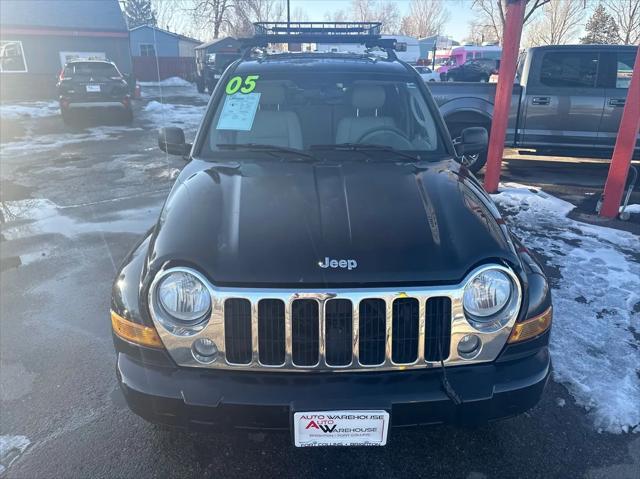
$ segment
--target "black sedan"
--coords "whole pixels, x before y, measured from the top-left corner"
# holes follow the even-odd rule
[[[499,60],[491,59],[473,59],[475,60],[470,60],[459,66],[451,69],[445,74],[447,81],[480,82],[488,82],[491,75],[498,73],[499,64]]]
[[[71,121],[75,112],[90,109],[103,109],[114,110],[124,117],[125,122],[130,122],[132,118],[131,98],[129,85],[124,76],[118,69],[114,63],[100,60],[75,60],[67,63],[61,72],[57,86],[59,94],[60,107],[63,120],[67,123]]]

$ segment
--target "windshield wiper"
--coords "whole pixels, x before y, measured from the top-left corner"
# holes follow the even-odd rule
[[[351,151],[366,153],[368,151],[380,151],[387,152],[415,161],[421,161],[420,155],[414,156],[410,154],[385,145],[375,144],[345,143],[340,143],[338,144],[325,144],[311,145],[309,149],[312,150],[328,150]]]
[[[219,149],[234,150],[262,151],[279,158],[278,153],[284,153],[296,156],[300,158],[305,158],[310,160],[317,161],[317,158],[299,149],[281,146],[264,144],[251,143],[233,144],[223,143],[225,144],[216,144]]]

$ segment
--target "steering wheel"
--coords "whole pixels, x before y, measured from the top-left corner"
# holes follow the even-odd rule
[[[387,146],[399,150],[413,150],[413,144],[402,131],[394,127],[388,126],[381,126],[365,131],[355,143],[362,144],[375,144]]]

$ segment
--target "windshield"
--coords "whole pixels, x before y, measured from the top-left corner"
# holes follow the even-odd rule
[[[102,78],[119,77],[120,74],[113,64],[108,63],[92,62],[88,62],[84,63],[73,63],[66,66],[64,70],[64,78],[70,78],[74,77],[79,78]]]
[[[302,150],[344,149],[339,145],[360,149],[368,146],[417,153],[421,156],[443,156],[445,146],[438,134],[434,116],[428,107],[422,92],[412,77],[380,75],[378,80],[371,80],[371,75],[360,75],[349,73],[316,73],[302,74],[238,75],[227,81],[223,97],[219,100],[208,128],[206,143],[201,153],[202,157],[219,156],[215,153],[221,150],[230,151],[232,145],[267,145]]]

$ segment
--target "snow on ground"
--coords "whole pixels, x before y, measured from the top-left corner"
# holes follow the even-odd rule
[[[66,212],[73,211],[74,207],[61,207],[46,199],[24,199],[26,200],[5,201],[0,205],[6,223],[3,227],[3,234],[7,240],[14,240],[40,234],[57,234],[71,238],[81,234],[101,232],[136,233],[142,233],[152,226],[157,219],[160,205],[156,207],[147,207],[122,210],[107,216],[96,218],[92,221],[84,221]]]
[[[20,140],[4,143],[0,145],[0,152],[4,154],[8,153],[17,154],[25,154],[29,155],[40,152],[54,150],[63,148],[68,145],[83,143],[90,141],[104,141],[112,139],[117,139],[118,135],[128,131],[143,130],[140,128],[133,128],[129,126],[99,126],[72,133],[68,132],[64,133],[46,134],[34,136],[29,135]]]
[[[630,204],[629,206],[628,204],[624,210],[624,211],[628,213],[640,214],[640,204]],[[622,211],[622,206],[621,209]]]
[[[188,86],[192,87],[193,84],[179,77],[171,77],[158,82],[144,82],[138,81],[137,84],[141,86],[170,87],[177,87]]]
[[[151,121],[157,128],[174,126],[182,128],[185,130],[194,130],[198,127],[206,109],[206,105],[201,106],[163,103],[153,100],[146,105],[143,110],[147,119]]]
[[[30,442],[28,438],[24,436],[18,436],[0,435],[0,477],[4,474],[9,465],[23,453],[30,444]]]
[[[574,205],[535,189],[515,184],[504,184],[499,193],[493,196],[494,201],[500,206],[513,233],[529,248],[542,256],[550,270],[557,269],[558,274],[549,274],[553,292],[554,318],[550,349],[552,354],[555,380],[565,385],[578,404],[586,408],[597,429],[615,433],[630,431],[640,432],[640,237],[624,231],[578,222],[567,217]]]
[[[60,115],[59,105],[57,101],[34,101],[32,102],[24,102],[9,104],[0,104],[0,119],[5,120],[15,120],[25,118],[41,118]]]

